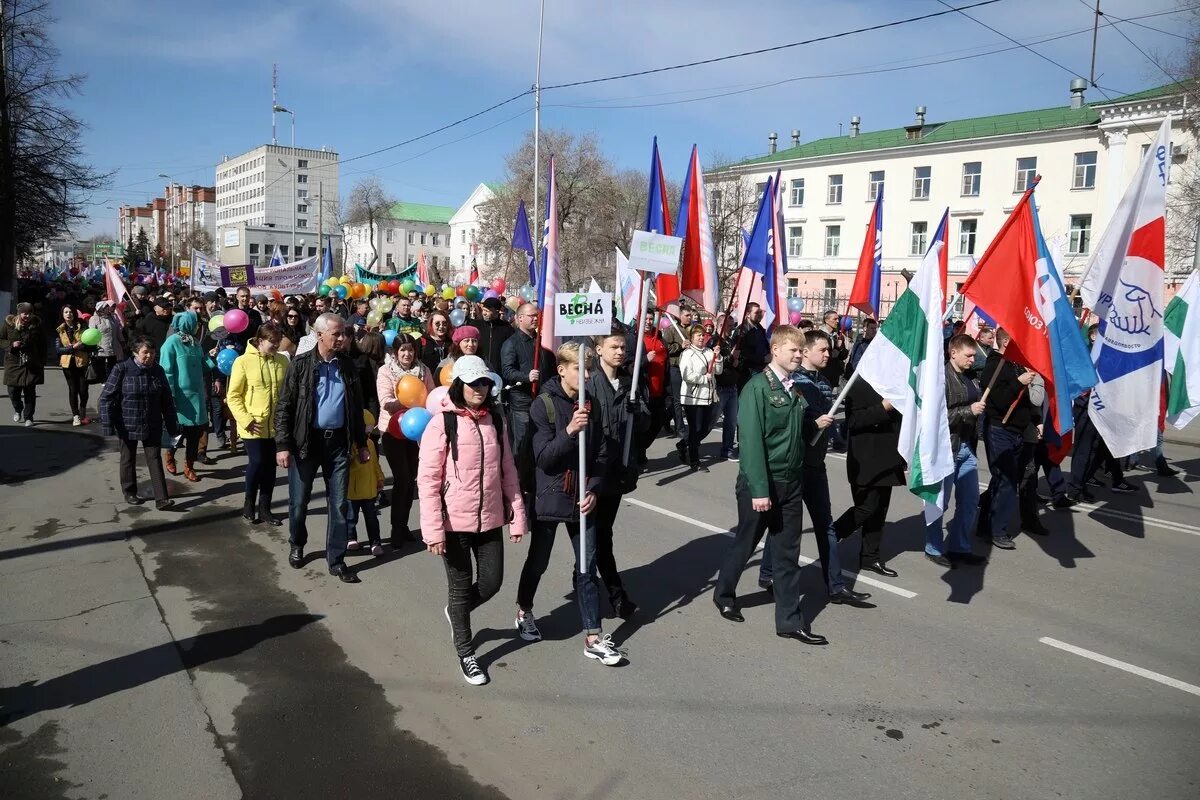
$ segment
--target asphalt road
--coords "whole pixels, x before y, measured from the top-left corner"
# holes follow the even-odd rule
[[[921,557],[923,537],[917,501],[897,490],[883,546],[896,579],[858,580],[877,608],[825,606],[818,565],[804,567],[805,613],[831,646],[816,649],[774,637],[771,604],[755,583],[756,555],[741,584],[745,624],[724,622],[711,604],[711,585],[736,518],[731,495],[736,464],[716,463],[708,473],[686,474],[663,439],[652,452],[652,469],[618,517],[617,560],[642,611],[633,621],[605,620],[629,663],[610,669],[582,657],[578,613],[568,596],[571,556],[564,536],[540,590],[536,609],[546,641],[528,645],[514,636],[512,603],[525,545],[507,545],[507,578],[499,596],[474,614],[475,643],[493,683],[478,689],[461,681],[444,616],[445,575],[438,561],[415,546],[380,558],[353,557],[363,583],[347,587],[326,574],[320,558],[298,572],[287,568],[285,536],[240,520],[241,458],[224,455],[197,486],[175,483],[183,512],[171,514],[121,504],[112,443],[69,426],[60,400],[44,396],[42,416],[60,421],[34,429],[0,426],[0,796],[15,798],[305,798],[309,797],[520,798],[1103,798],[1200,796],[1200,603],[1194,587],[1200,556],[1200,448],[1169,443],[1168,455],[1185,473],[1170,479],[1135,472],[1139,493],[1120,497],[1099,489],[1096,508],[1043,514],[1050,538],[1019,537],[1013,552],[996,552],[987,566],[943,571]],[[850,503],[841,460],[830,458],[835,514]],[[857,537],[842,543],[844,564],[855,564]],[[802,554],[814,559],[816,546],[806,532]],[[324,518],[313,515],[314,546]]]

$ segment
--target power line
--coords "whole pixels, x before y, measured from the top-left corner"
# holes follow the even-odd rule
[[[957,8],[948,6],[948,10],[879,24],[822,36],[796,42],[679,64],[598,78],[582,80],[542,87],[543,90],[552,90],[613,81],[688,68],[774,52],[801,46],[829,41],[868,32],[878,31],[911,23],[926,20],[969,9],[990,5],[1002,0],[981,0],[978,2]]]
[[[1112,25],[1113,29],[1143,56],[1171,81],[1185,91],[1187,91],[1187,87],[1170,73],[1154,58],[1145,51],[1116,25]]]

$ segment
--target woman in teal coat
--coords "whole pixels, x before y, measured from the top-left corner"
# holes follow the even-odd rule
[[[205,356],[200,343],[199,319],[195,312],[186,311],[174,314],[168,336],[161,349],[159,361],[165,373],[173,396],[179,429],[183,436],[185,447],[185,463],[184,476],[190,481],[199,481],[194,467],[202,434],[209,426],[203,369]],[[174,447],[168,447],[164,453],[165,467],[170,474],[178,474],[174,458]]]

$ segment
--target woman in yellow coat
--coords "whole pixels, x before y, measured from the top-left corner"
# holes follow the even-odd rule
[[[281,328],[273,322],[266,322],[259,327],[255,336],[247,344],[245,353],[235,360],[229,380],[226,403],[235,420],[248,457],[245,484],[243,517],[254,524],[264,522],[279,527],[283,521],[271,513],[271,496],[276,478],[276,449],[274,423],[275,408],[284,382],[288,359],[277,351],[283,336]]]

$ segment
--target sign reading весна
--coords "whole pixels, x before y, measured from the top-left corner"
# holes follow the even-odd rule
[[[612,331],[612,293],[556,293],[555,297],[554,322],[554,337],[566,337],[606,335]]]
[[[661,274],[674,273],[678,271],[683,240],[677,237],[642,231],[634,231],[628,261],[629,267],[636,270]]]

